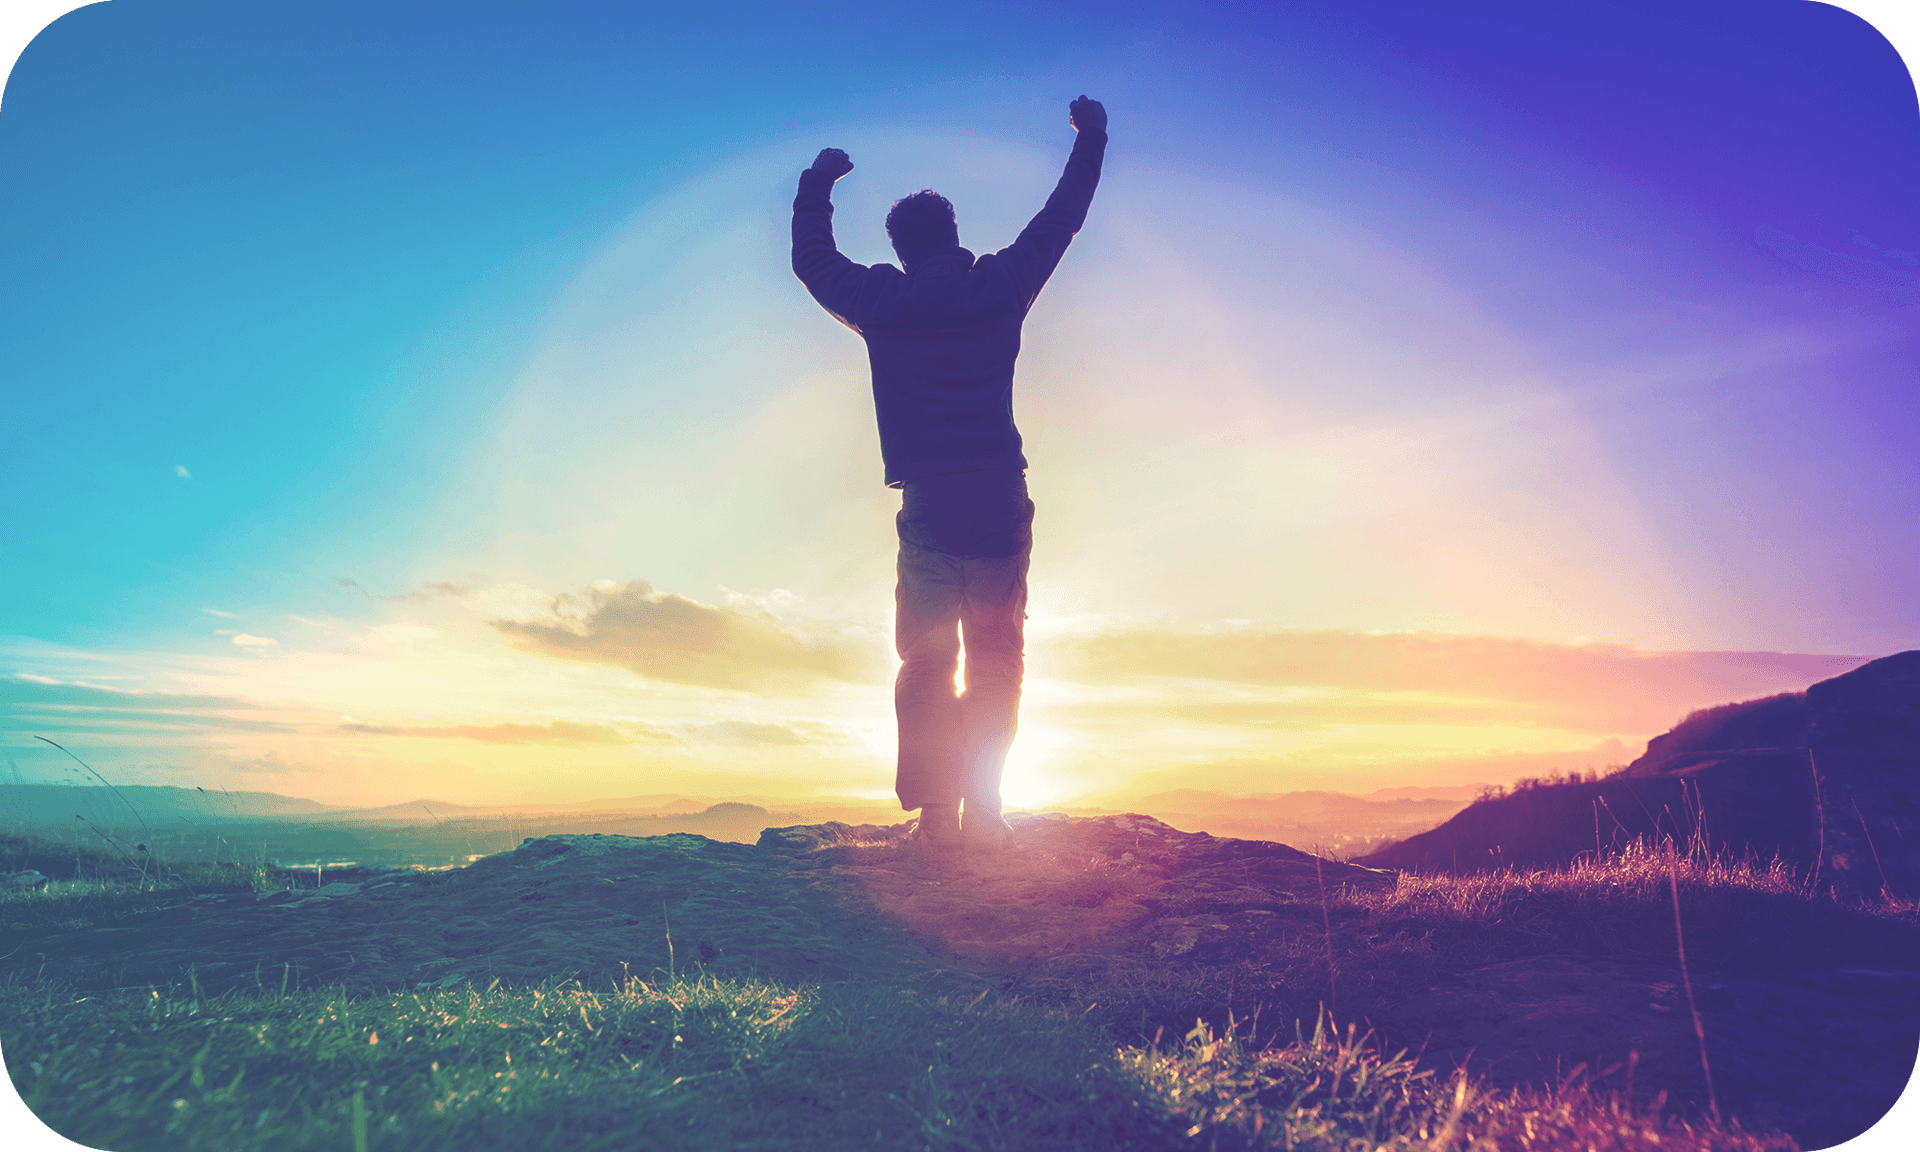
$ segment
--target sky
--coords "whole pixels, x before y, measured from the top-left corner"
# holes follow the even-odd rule
[[[840,245],[856,262],[892,261],[880,223],[891,200],[933,186],[957,204],[962,244],[982,254],[1007,244],[1046,198],[1073,142],[1066,104],[1082,92],[1106,103],[1112,142],[1091,216],[1027,321],[1015,397],[1037,509],[1026,696],[1005,792],[1013,804],[1063,803],[1183,787],[1243,793],[1457,784],[1624,763],[1692,709],[1795,689],[1920,643],[1917,375],[1920,359],[1920,104],[1899,53],[1859,16],[1805,0],[1587,5],[1368,3],[730,6],[566,2],[284,3],[114,0],[66,13],[24,48],[0,101],[0,345],[11,437],[0,462],[0,739],[12,781],[84,781],[53,739],[113,782],[272,791],[335,803],[552,803],[638,795],[890,797],[893,533],[862,349],[793,279],[785,234],[796,176],[822,146],[846,148],[857,167],[836,189]]]

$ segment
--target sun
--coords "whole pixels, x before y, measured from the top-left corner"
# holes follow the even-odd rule
[[[1065,755],[1072,742],[1066,734],[1043,725],[1030,725],[1023,722],[1009,751],[1002,779],[1001,796],[1005,807],[1032,809],[1061,803],[1085,788],[1065,770]]]

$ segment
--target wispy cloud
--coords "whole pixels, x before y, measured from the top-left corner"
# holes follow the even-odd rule
[[[278,641],[271,638],[252,635],[241,631],[226,629],[216,630],[214,634],[228,636],[234,645],[244,648],[257,650],[279,645]]]
[[[1762,224],[1756,229],[1755,238],[1761,245],[1781,258],[1805,270],[1847,283],[1877,290],[1903,302],[1920,302],[1920,274],[1896,269],[1878,261],[1847,253],[1838,252],[1803,241],[1781,230]],[[1910,264],[1911,253],[1890,249],[1887,253]],[[1854,241],[1863,247],[1878,248],[1876,244],[1862,236],[1854,236]]]
[[[623,584],[604,582],[593,586],[582,596],[562,595],[549,600],[538,618],[527,620],[492,619],[491,626],[511,638],[516,649],[553,658],[618,666],[653,680],[747,692],[805,689],[831,681],[872,683],[882,679],[883,649],[873,637],[829,629],[801,630],[787,625],[752,602],[741,598],[724,607],[708,605],[676,594],[656,591],[647,581],[636,579]]]
[[[220,610],[202,607],[200,610],[205,613],[219,617],[229,619],[237,619],[236,614]]]
[[[349,734],[467,740],[499,744],[532,744],[663,745],[714,744],[753,747],[839,746],[849,742],[846,733],[834,725],[804,720],[773,722],[730,720],[698,724],[659,724],[642,721],[592,722],[555,721],[544,723],[505,722],[488,725],[450,725],[438,726],[373,724],[347,718],[336,729]]]
[[[734,720],[701,725],[692,730],[695,736],[714,743],[759,746],[769,745],[788,746],[845,744],[847,740],[845,733],[831,725],[805,721],[771,723]]]
[[[376,725],[349,721],[338,725],[338,731],[359,734],[469,740],[507,744],[533,744],[542,743],[620,745],[642,742],[668,742],[672,736],[652,725],[637,725],[638,736],[606,724],[557,721],[541,724],[505,722],[491,725],[417,726]]]
[[[174,472],[179,478],[192,480],[191,472],[183,465],[176,465]]]
[[[1857,667],[1865,657],[1767,652],[1646,652],[1611,644],[1563,644],[1508,638],[1428,633],[1375,634],[1328,630],[1279,630],[1250,627],[1207,630],[1134,627],[1056,641],[1047,656],[1055,674],[1087,684],[1198,682],[1309,690],[1303,695],[1250,702],[1160,699],[1157,705],[1242,726],[1262,714],[1279,723],[1352,723],[1391,718],[1396,723],[1547,725],[1603,733],[1663,730],[1689,708],[1795,689]]]
[[[135,706],[172,711],[216,709],[224,710],[261,709],[263,705],[240,697],[152,692],[107,688],[76,681],[65,681],[33,674],[0,675],[0,704],[45,703],[82,707],[108,706],[117,707]]]
[[[302,724],[261,715],[268,709],[258,703],[235,697],[128,691],[25,675],[0,677],[0,731],[83,733],[111,738],[190,735],[194,733],[235,732],[290,734],[304,730]]]
[[[351,591],[363,599],[392,601],[406,603],[421,603],[434,600],[464,596],[475,590],[475,585],[450,581],[428,581],[415,588],[398,593],[382,594],[374,593],[354,579],[346,577],[335,577],[332,583]]]

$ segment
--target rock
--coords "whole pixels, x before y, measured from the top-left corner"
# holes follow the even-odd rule
[[[872,825],[853,825],[832,821],[820,825],[765,828],[757,839],[760,847],[806,851],[840,845],[896,843],[907,839],[914,825],[912,821],[890,826]]]
[[[1648,752],[1615,776],[1594,782],[1540,786],[1477,802],[1437,828],[1359,858],[1356,863],[1382,868],[1459,872],[1505,867],[1535,868],[1566,865],[1582,854],[1604,854],[1636,839],[1687,846],[1697,838],[1715,853],[1792,861],[1842,896],[1920,896],[1920,650],[1876,660],[1800,692],[1705,710],[1648,743]]]
[[[8,876],[0,880],[0,889],[12,891],[24,891],[43,887],[49,883],[49,877],[36,870],[29,869]]]
[[[1012,815],[1012,846],[994,853],[934,853],[908,837],[911,825],[824,825],[767,829],[754,847],[685,834],[645,837],[567,835],[538,838],[448,873],[409,873],[230,901],[181,900],[180,906],[145,916],[139,932],[115,926],[37,938],[0,966],[46,965],[82,988],[137,986],[179,978],[191,967],[208,990],[251,984],[285,968],[300,985],[337,982],[367,990],[555,977],[601,980],[700,967],[718,976],[753,975],[792,981],[900,978],[914,972],[1079,972],[1166,959],[1202,964],[1244,959],[1250,940],[1267,938],[1281,921],[1320,924],[1322,890],[1393,884],[1389,873],[1321,860],[1283,845],[1186,833],[1139,814],[1081,819]]]

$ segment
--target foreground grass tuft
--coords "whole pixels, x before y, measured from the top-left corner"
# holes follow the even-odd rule
[[[1309,1037],[1297,1033],[1293,1045],[1253,1048],[1231,1029],[1219,1035],[1199,1021],[1178,1048],[1163,1053],[1159,1047],[1120,1049],[1117,1063],[1149,1096],[1154,1115],[1172,1120],[1185,1146],[1212,1149],[1296,1149],[1317,1152],[1548,1152],[1642,1152],[1713,1149],[1722,1152],[1786,1152],[1798,1146],[1783,1134],[1756,1135],[1714,1123],[1690,1123],[1591,1089],[1583,1080],[1573,1079],[1549,1089],[1489,1089],[1457,1071],[1442,1081],[1401,1054],[1385,1057],[1350,1026],[1343,1035],[1324,1016]]]

